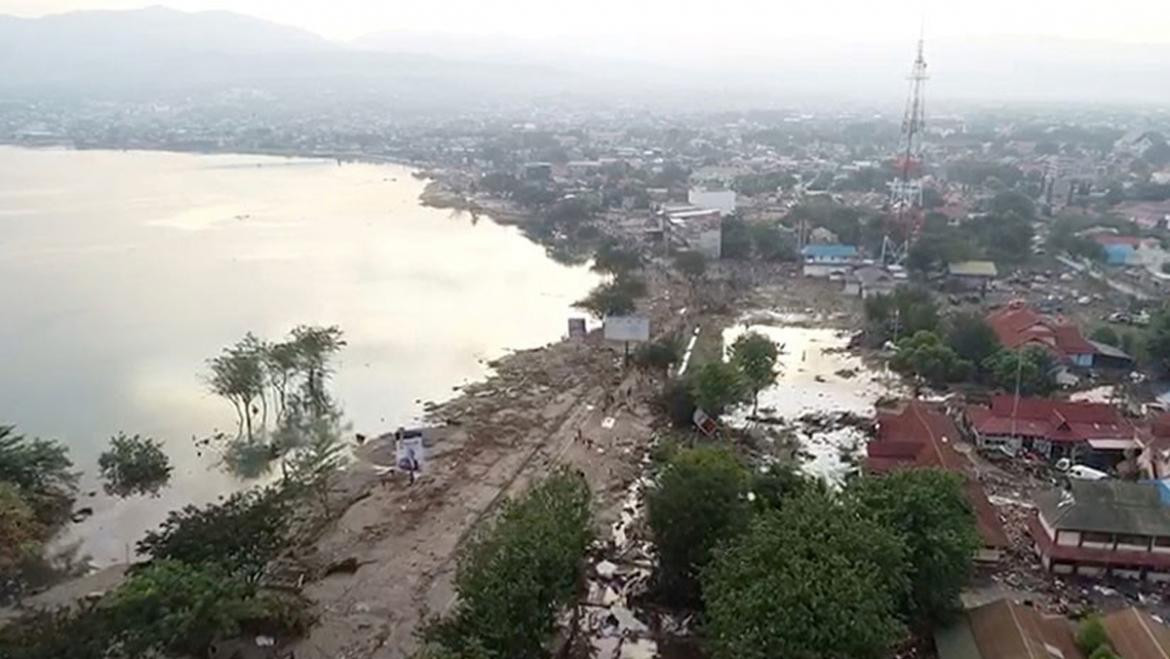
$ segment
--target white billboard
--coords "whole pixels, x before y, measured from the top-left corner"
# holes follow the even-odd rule
[[[610,316],[604,320],[604,337],[608,340],[626,342],[644,342],[649,340],[649,321],[646,317],[632,316]]]
[[[396,463],[399,470],[405,472],[413,474],[420,474],[424,471],[426,459],[422,435],[407,437],[397,440],[396,447]]]

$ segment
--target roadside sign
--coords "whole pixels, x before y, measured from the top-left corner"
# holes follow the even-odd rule
[[[408,436],[398,439],[396,443],[396,466],[400,471],[420,474],[424,471],[426,462],[425,449],[422,436]]]
[[[568,318],[568,334],[570,339],[580,339],[585,338],[587,333],[586,328],[586,322],[585,318]]]
[[[649,340],[650,331],[648,318],[637,316],[610,316],[604,320],[604,335],[607,340],[627,342],[644,342]]]

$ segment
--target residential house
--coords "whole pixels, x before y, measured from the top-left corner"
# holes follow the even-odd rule
[[[821,278],[839,276],[843,278],[858,261],[858,251],[856,247],[850,245],[836,244],[810,244],[801,249],[801,253],[804,261],[803,270],[804,276]]]
[[[1054,573],[1094,577],[1106,576],[1162,582],[1170,581],[1170,506],[1165,488],[1158,483],[1115,480],[1082,480],[1072,479],[1069,490],[1054,489],[1035,496],[1037,508],[1029,521],[1029,531],[1044,568]]]
[[[965,412],[965,421],[980,449],[1001,450],[1012,455],[1026,450],[1054,460],[1064,457],[1110,469],[1139,447],[1136,426],[1121,415],[1117,408],[1105,403],[1078,402],[999,395],[992,398],[990,406],[969,405]]]
[[[1075,643],[1075,626],[1067,618],[1043,613],[1031,607],[1006,599],[1000,599],[966,611],[952,624],[936,629],[934,637],[938,659],[1086,659]]]
[[[1137,251],[1142,242],[1140,238],[1103,233],[1092,235],[1092,240],[1101,245],[1105,255],[1106,264],[1116,266],[1140,265],[1140,260]]]
[[[1099,367],[1104,368],[1117,367],[1119,357],[1127,369],[1132,366],[1132,358],[1115,349],[1104,350],[1084,337],[1077,326],[1065,320],[1042,315],[1030,308],[1022,301],[1014,301],[1006,306],[989,314],[985,319],[1005,348],[1013,350],[1036,346],[1046,349],[1059,361],[1072,367],[1085,368]],[[1098,360],[1097,355],[1105,355],[1104,359]]]
[[[960,432],[947,414],[941,410],[920,401],[909,401],[899,413],[878,413],[875,438],[867,444],[864,471],[868,474],[882,474],[901,469],[937,468],[961,475],[964,481],[964,492],[975,516],[977,530],[981,539],[981,547],[975,558],[984,562],[998,562],[1009,545],[997,511],[988,500],[982,485],[973,473],[971,461],[956,450],[955,445],[960,439]]]
[[[998,275],[995,263],[991,261],[967,261],[948,264],[948,270],[946,284],[949,289],[957,291],[976,291],[982,294],[986,294],[990,284]]]
[[[1155,619],[1148,613],[1135,607],[1129,607],[1103,616],[1102,621],[1111,646],[1118,656],[1128,659],[1165,659],[1170,656],[1170,627]]]
[[[1006,599],[1000,599],[968,610],[952,624],[936,629],[934,637],[938,659],[1087,659],[1075,642],[1077,626],[1074,622],[1062,616],[1044,613],[1032,607]],[[1165,659],[1170,656],[1170,628],[1136,607],[1129,607],[1105,615],[1101,619],[1110,646],[1118,656],[1128,659]]]
[[[892,273],[884,268],[873,266],[863,266],[857,268],[851,273],[846,276],[843,292],[845,295],[865,299],[876,296],[891,294],[897,286],[898,282]]]

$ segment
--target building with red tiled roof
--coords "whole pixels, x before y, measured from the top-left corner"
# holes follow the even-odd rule
[[[1088,368],[1093,366],[1093,358],[1097,351],[1096,347],[1084,337],[1076,326],[1064,320],[1051,318],[1038,313],[1019,300],[989,314],[985,319],[1004,347],[1013,350],[1036,346],[1049,350],[1060,360],[1074,366]]]
[[[954,448],[961,435],[951,419],[942,411],[920,401],[910,401],[898,414],[878,413],[876,437],[866,447],[865,472],[869,474],[884,474],[899,469],[936,468],[960,474],[964,479],[964,492],[975,516],[976,524],[982,543],[977,559],[991,562],[999,560],[1008,543],[999,515],[987,498],[982,486],[971,474],[971,462]]]
[[[934,635],[938,659],[1085,659],[1085,655],[1076,642],[1076,625],[1067,618],[1042,612],[1032,607],[1006,599],[1001,599],[967,610],[953,623],[937,628]],[[1170,628],[1135,606],[1105,614],[1101,619],[1109,645],[1119,657],[1127,659],[1170,659]]]
[[[1007,599],[1000,599],[966,611],[954,623],[936,629],[934,636],[938,659],[1086,659],[1075,643],[1076,627],[1065,617],[1047,614]]]
[[[1126,451],[1138,448],[1138,429],[1133,423],[1123,417],[1115,406],[1103,403],[1079,402],[1000,395],[992,398],[991,406],[968,406],[964,417],[980,449],[1003,450],[1013,455],[1023,451],[1031,451],[1052,459],[1096,454],[1104,462],[1116,463]]]

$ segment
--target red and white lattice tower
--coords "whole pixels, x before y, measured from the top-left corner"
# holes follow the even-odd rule
[[[920,232],[924,222],[923,199],[923,139],[925,128],[925,82],[928,78],[926,62],[924,56],[924,40],[921,35],[917,45],[917,54],[909,79],[909,91],[903,119],[898,153],[895,159],[896,178],[890,183],[890,208],[896,229],[904,243],[893,251],[898,253],[894,260],[901,262],[911,241]],[[883,252],[887,251],[883,245]]]

